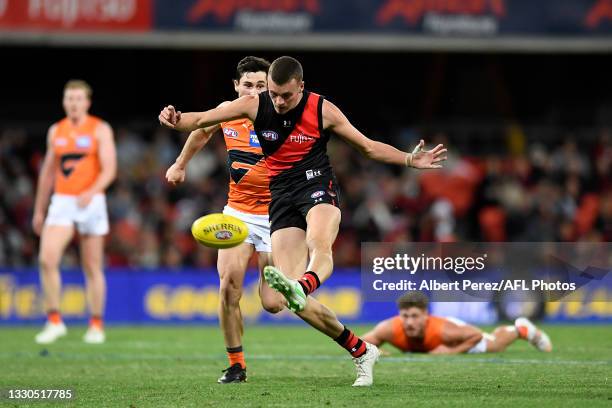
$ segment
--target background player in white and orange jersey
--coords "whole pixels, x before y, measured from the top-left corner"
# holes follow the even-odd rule
[[[60,313],[61,278],[59,268],[62,255],[74,236],[75,226],[79,233],[81,263],[85,275],[87,300],[91,315],[89,327],[83,341],[90,343],[102,343],[106,340],[103,328],[103,316],[106,294],[106,287],[103,269],[104,237],[109,231],[105,191],[116,177],[116,151],[111,127],[101,119],[88,114],[91,103],[92,88],[83,80],[70,80],[64,88],[63,102],[66,118],[52,125],[48,132],[46,153],[39,177],[33,219],[33,230],[41,237],[39,257],[41,283],[47,315],[47,322],[43,330],[34,339],[41,344],[52,343],[67,332]]]
[[[513,325],[497,327],[492,333],[484,333],[480,329],[455,318],[449,317],[445,318],[429,315],[428,310],[428,298],[424,293],[417,291],[407,293],[398,299],[399,315],[380,322],[374,329],[362,336],[365,341],[378,346],[388,342],[402,352],[416,352],[436,354],[483,353],[501,352],[517,340],[522,339],[526,340],[540,351],[551,352],[552,344],[547,334],[540,330],[526,318],[522,317],[518,318]]]
[[[252,123],[249,119],[238,119],[207,128],[197,130],[191,133],[175,163],[168,169],[166,177],[169,182],[175,185],[184,181],[187,163],[210,139],[215,132],[222,130],[228,154],[228,163],[230,175],[228,201],[223,213],[235,216],[247,223],[249,230],[249,237],[240,245],[233,248],[219,250],[217,264],[220,280],[220,295],[219,318],[225,341],[230,366],[218,380],[220,384],[246,381],[246,367],[241,340],[243,328],[239,302],[242,295],[244,277],[250,258],[255,250],[258,254],[258,265],[261,272],[265,266],[271,265],[271,243],[268,210],[270,201],[269,178],[262,151]],[[233,84],[238,97],[257,94],[267,89],[267,74],[270,63],[264,59],[249,56],[242,59],[238,64]],[[259,292],[263,307],[269,312],[276,313],[284,309],[285,301],[280,294],[269,287],[264,279],[260,277]]]

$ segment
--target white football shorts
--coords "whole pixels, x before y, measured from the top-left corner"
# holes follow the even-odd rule
[[[226,205],[223,210],[223,214],[231,215],[241,220],[246,223],[249,230],[249,234],[244,242],[252,244],[257,252],[265,252],[269,253],[272,251],[271,246],[269,216],[267,215],[250,214],[238,211],[233,208]]]
[[[106,235],[109,231],[109,223],[106,202],[106,198],[104,194],[96,194],[88,205],[83,208],[78,207],[77,202],[77,196],[60,194],[53,194],[44,225],[71,226],[75,225],[80,234],[97,235]]]
[[[477,344],[467,351],[468,354],[478,354],[487,352],[487,343],[495,340],[495,338],[492,334],[486,333],[482,333],[483,335],[481,340]],[[451,317],[447,317],[447,320],[451,321],[459,326],[463,326],[467,324],[467,323],[457,318]]]

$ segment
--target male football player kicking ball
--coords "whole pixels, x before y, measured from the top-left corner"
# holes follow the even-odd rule
[[[334,313],[310,295],[331,276],[333,269],[332,247],[337,235],[341,217],[337,183],[326,152],[326,145],[332,135],[337,135],[359,150],[365,156],[385,163],[424,169],[440,168],[446,152],[441,144],[429,151],[422,149],[424,142],[419,143],[419,150],[412,153],[403,152],[389,145],[369,139],[355,128],[338,108],[322,96],[304,89],[302,65],[292,57],[280,57],[273,62],[268,72],[268,91],[254,96],[246,96],[212,110],[196,113],[182,113],[169,106],[163,109],[159,116],[160,123],[173,129],[188,131],[239,118],[247,118],[253,121],[270,176],[271,201],[269,209],[272,237],[272,250],[275,267],[267,266],[264,270],[264,276],[269,285],[284,295],[290,309],[306,322],[332,339],[351,354],[357,370],[357,377],[352,386],[370,386],[373,382],[373,367],[380,354],[377,347],[364,341],[338,321]]]
[[[244,382],[247,377],[245,360],[241,340],[243,329],[242,319],[239,302],[242,296],[244,276],[253,252],[257,252],[259,269],[263,271],[264,266],[271,264],[271,242],[268,215],[268,206],[270,202],[269,177],[259,142],[251,121],[247,119],[237,119],[204,129],[199,129],[191,133],[175,163],[168,170],[166,176],[168,182],[174,185],[181,183],[185,180],[187,164],[196,152],[203,148],[216,131],[221,130],[228,152],[228,168],[230,175],[228,201],[223,213],[237,217],[248,225],[249,235],[243,243],[235,247],[219,250],[217,264],[220,281],[219,321],[223,332],[229,365],[218,382],[222,384]],[[233,86],[239,97],[247,95],[255,95],[267,89],[267,73],[270,63],[263,59],[248,55],[238,63]],[[259,283],[259,293],[263,308],[269,312],[276,313],[284,309],[285,299],[277,292],[271,289],[262,277]]]
[[[399,315],[381,322],[371,331],[362,336],[365,341],[378,346],[388,342],[403,352],[419,352],[435,354],[482,353],[502,352],[511,344],[517,340],[522,339],[527,341],[540,351],[548,352],[552,351],[552,344],[547,334],[540,330],[525,317],[517,318],[514,325],[502,326],[495,329],[492,334],[484,333],[478,328],[467,324],[458,319],[437,317],[428,314],[428,298],[424,293],[416,291],[407,293],[398,300]]]

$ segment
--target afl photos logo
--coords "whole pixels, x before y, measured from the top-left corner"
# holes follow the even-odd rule
[[[266,130],[261,132],[261,136],[266,140],[269,141],[274,141],[278,140],[278,134],[275,132],[270,130]]]

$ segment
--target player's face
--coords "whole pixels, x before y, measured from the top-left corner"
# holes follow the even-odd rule
[[[238,98],[239,97],[250,95],[256,95],[266,90],[267,90],[267,74],[262,71],[257,72],[245,72],[242,76],[238,81],[234,80],[234,84],[235,90],[238,94]]]
[[[277,113],[284,114],[296,107],[300,100],[304,87],[304,82],[293,79],[287,83],[282,85],[283,86],[277,84],[270,78],[268,78],[268,91],[273,102],[274,107]]]
[[[403,327],[408,337],[422,337],[424,334],[424,330],[427,318],[427,312],[416,307],[412,307],[407,309],[401,309],[399,314],[402,321]]]
[[[66,89],[64,93],[63,102],[63,106],[66,114],[69,118],[74,119],[79,119],[84,116],[88,112],[91,103],[86,91],[84,89],[76,88],[71,89]]]

